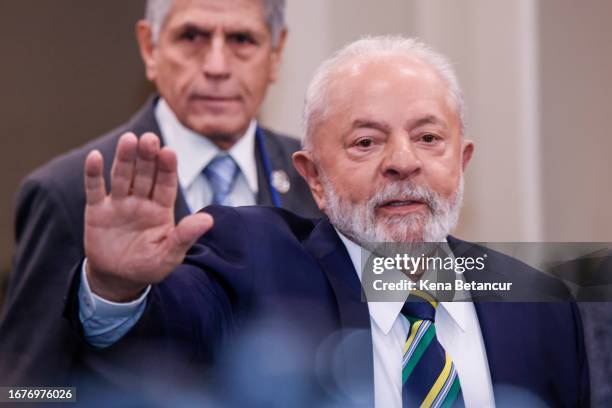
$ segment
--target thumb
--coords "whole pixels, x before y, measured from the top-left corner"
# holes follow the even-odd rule
[[[172,258],[182,260],[189,249],[196,241],[200,236],[204,234],[212,228],[214,221],[210,214],[203,212],[200,212],[183,218],[175,228],[171,240],[174,246],[170,250]]]

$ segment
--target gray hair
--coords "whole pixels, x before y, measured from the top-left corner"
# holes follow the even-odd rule
[[[325,118],[330,86],[333,82],[333,77],[336,71],[347,63],[357,58],[373,60],[383,57],[394,56],[407,56],[415,59],[431,67],[447,85],[450,99],[454,103],[456,111],[459,117],[462,135],[465,135],[465,105],[460,87],[455,73],[449,60],[425,44],[415,39],[398,36],[379,36],[375,37],[365,37],[345,46],[322,63],[316,71],[307,89],[304,106],[303,117],[303,124],[305,135],[302,143],[304,149],[313,152],[312,135],[320,124]]]
[[[263,2],[266,21],[267,25],[272,37],[272,43],[275,48],[278,44],[280,39],[280,35],[286,24],[285,19],[286,0],[258,0]],[[152,38],[154,43],[158,41],[161,29],[170,10],[174,0],[146,0],[145,18],[150,24],[152,28]]]

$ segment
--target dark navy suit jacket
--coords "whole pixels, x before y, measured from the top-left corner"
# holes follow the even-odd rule
[[[343,388],[342,384],[351,384],[365,392],[366,404],[373,403],[373,372],[369,314],[367,304],[362,301],[361,285],[345,247],[327,218],[315,221],[301,218],[285,211],[262,207],[231,208],[212,206],[205,209],[215,218],[215,225],[189,252],[184,262],[165,280],[152,288],[145,314],[130,333],[108,350],[99,353],[108,361],[116,351],[141,349],[146,342],[155,342],[155,350],[173,349],[192,362],[211,362],[224,354],[229,345],[244,345],[242,338],[252,338],[258,327],[274,328],[267,344],[256,348],[257,352],[277,361],[287,358],[274,336],[291,339],[306,361],[292,374],[299,375],[309,371],[326,390]],[[580,318],[574,304],[569,302],[542,303],[477,302],[475,306],[482,333],[497,404],[516,404],[517,395],[526,393],[551,406],[589,406],[589,379]],[[530,267],[502,254],[480,248],[487,252],[487,270],[512,274],[531,273]],[[75,294],[79,283],[77,270],[71,300],[67,308],[68,315],[78,328],[78,304]],[[467,256],[473,247],[469,244],[450,237],[450,248]]]
[[[80,343],[62,315],[65,295],[70,284],[70,270],[84,257],[83,242],[83,221],[85,201],[83,182],[83,169],[85,158],[91,150],[98,149],[104,156],[105,177],[108,183],[117,142],[121,134],[130,131],[140,135],[146,132],[161,133],[153,112],[157,97],[152,97],[132,119],[118,128],[78,148],[58,157],[30,174],[22,184],[16,200],[15,234],[16,243],[3,317],[0,321],[0,385],[66,385],[72,369],[78,362]],[[291,183],[291,189],[280,197],[282,207],[306,216],[318,216],[319,212],[306,184],[293,167],[291,156],[299,147],[299,142],[292,138],[263,129],[264,143],[272,171],[280,169],[286,172]],[[256,156],[259,185],[257,204],[273,205],[258,146]],[[190,212],[180,189],[175,204],[175,217],[176,223]]]

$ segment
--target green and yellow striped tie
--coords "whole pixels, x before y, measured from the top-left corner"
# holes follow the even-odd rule
[[[402,392],[403,407],[459,407],[464,405],[459,378],[455,367],[451,359],[437,339],[435,327],[435,312],[439,302],[424,292],[413,292],[403,306],[402,313],[410,322],[410,328],[405,346],[403,351],[402,374],[403,387]]]

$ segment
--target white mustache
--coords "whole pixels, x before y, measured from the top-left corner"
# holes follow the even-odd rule
[[[386,185],[379,189],[368,201],[367,206],[373,209],[386,203],[392,200],[407,201],[419,201],[425,203],[429,208],[432,214],[436,214],[439,210],[441,197],[436,193],[427,187],[414,185],[413,183],[404,181]]]

